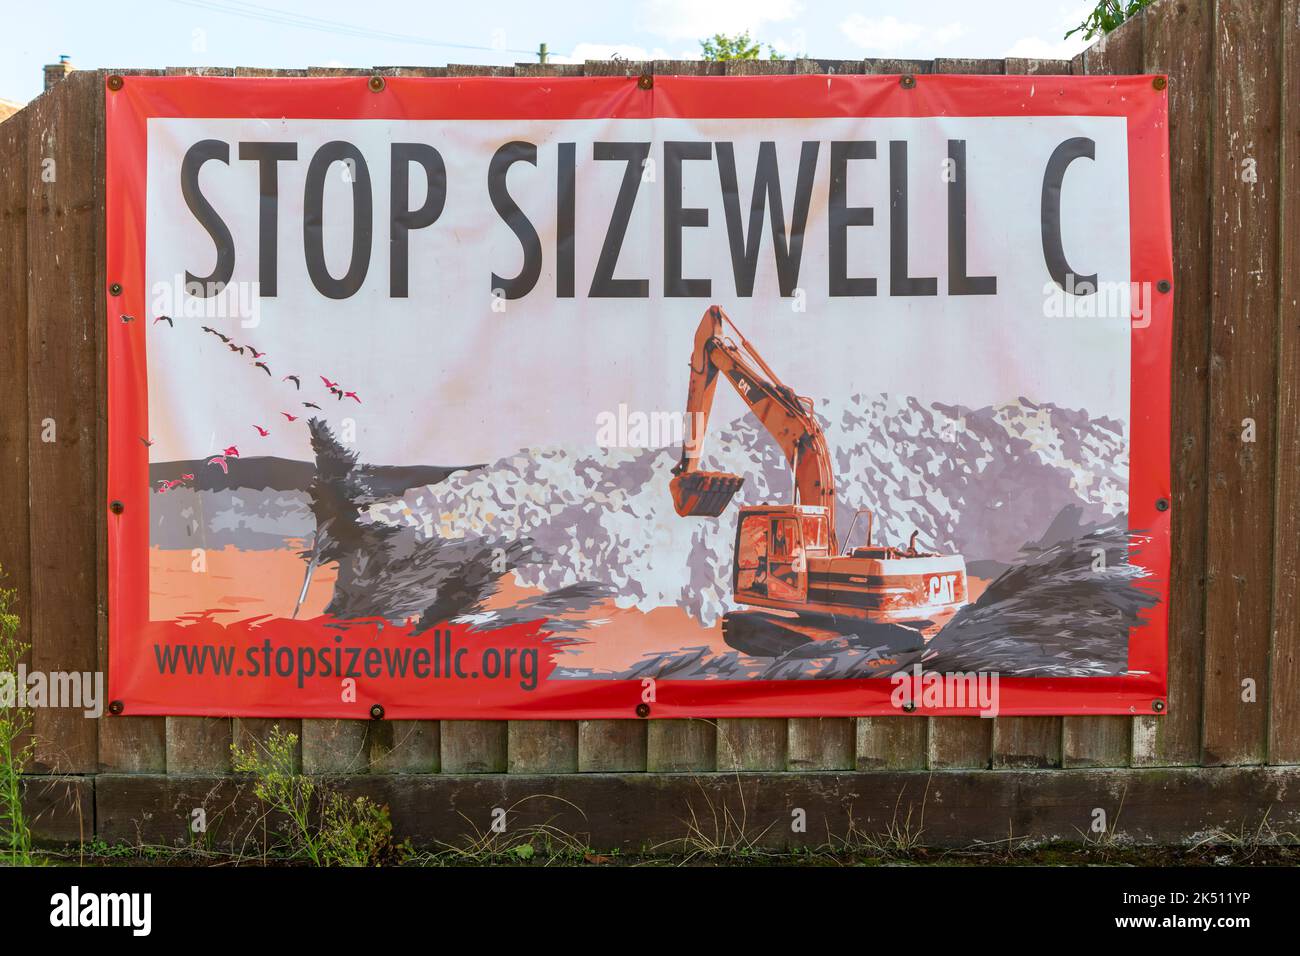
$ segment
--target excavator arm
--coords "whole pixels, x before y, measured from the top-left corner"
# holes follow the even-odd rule
[[[720,308],[712,305],[704,314],[697,329],[692,356],[682,457],[673,470],[671,489],[677,514],[718,516],[744,482],[739,475],[698,470],[702,448],[719,375],[726,377],[782,450],[792,469],[798,504],[821,506],[827,510],[828,526],[834,538],[836,490],[828,447],[810,399],[803,398],[783,383]],[[724,324],[734,332],[739,345],[725,335]]]

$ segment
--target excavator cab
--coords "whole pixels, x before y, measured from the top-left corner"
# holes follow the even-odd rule
[[[829,536],[825,509],[812,506],[772,505],[742,508],[737,526],[733,588],[735,600],[742,603],[782,607],[807,603],[809,591],[809,559],[827,557]]]

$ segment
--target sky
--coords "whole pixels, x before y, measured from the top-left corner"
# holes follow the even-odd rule
[[[94,0],[61,0],[55,4],[6,1],[0,52],[0,98],[25,103],[42,91],[42,66],[66,54],[75,67],[158,68],[168,66],[244,66],[263,67],[437,65],[448,63],[507,64],[534,60],[538,45],[546,42],[553,63],[607,58],[616,53],[626,58],[697,58],[700,40],[717,32],[749,31],[754,38],[786,54],[828,58],[907,57],[1068,58],[1086,47],[1079,35],[1064,41],[1063,34],[1081,21],[1094,0],[914,0],[909,4],[872,0],[627,0],[618,3],[526,2],[437,3],[396,0],[373,6],[346,0],[279,0],[260,4],[245,0]]]

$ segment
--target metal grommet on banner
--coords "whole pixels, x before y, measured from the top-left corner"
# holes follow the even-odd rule
[[[916,84],[915,76],[911,74],[905,74],[900,77],[900,86],[905,89],[913,89]]]
[[[379,704],[374,704],[370,709],[370,717],[374,720],[382,720],[385,714],[385,710],[383,706]]]
[[[110,511],[116,515],[121,515],[125,509],[124,503],[119,500],[113,500],[110,504]]]
[[[114,75],[108,76],[106,84],[108,89],[115,92],[121,90],[124,84],[124,78],[120,75]]]
[[[119,715],[123,713],[124,709],[124,703],[120,700],[114,700],[109,703],[108,708],[109,713],[113,715]]]
[[[1156,500],[1156,507],[1157,511],[1162,512],[1168,511],[1171,505],[1169,499],[1163,497]]]
[[[1172,287],[1171,282],[1167,279],[1161,279],[1156,284],[1157,291],[1166,294],[1170,291]]]
[[[1156,713],[1162,713],[1165,709],[1165,703],[1162,699],[1157,699],[1152,702],[1152,710]]]
[[[376,74],[369,77],[368,85],[371,92],[376,93],[382,92],[386,86],[386,79],[381,75]]]
[[[110,295],[116,297],[121,295],[123,290],[121,284],[115,282],[110,285],[109,290]]]
[[[1155,90],[1162,91],[1167,88],[1167,78],[1163,76],[1157,76],[1153,78],[1152,85]]]
[[[641,718],[645,718],[649,716],[651,711],[649,704],[643,702],[638,704],[635,710],[637,717]]]
[[[913,713],[916,709],[916,705],[913,701],[909,700],[902,705],[903,711],[907,713]]]
[[[639,76],[638,81],[638,87],[643,90],[649,90],[653,88],[654,82],[653,74],[645,73]]]

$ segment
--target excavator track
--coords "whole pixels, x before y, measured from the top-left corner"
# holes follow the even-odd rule
[[[901,652],[918,651],[924,647],[926,637],[921,630],[906,625],[878,623],[849,619],[789,617],[758,610],[740,610],[725,614],[721,623],[723,638],[728,646],[754,657],[778,657],[817,641],[845,638],[868,647],[888,647]]]

